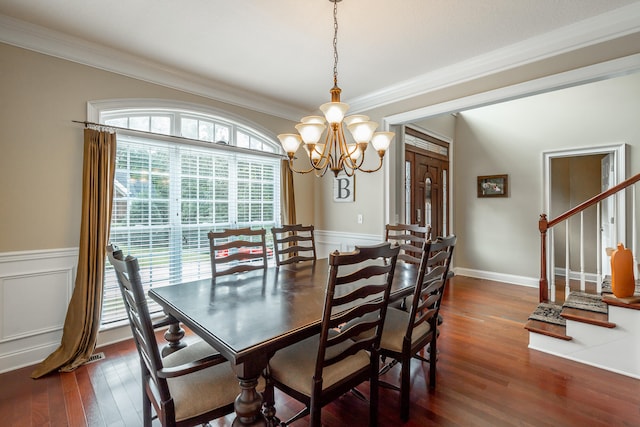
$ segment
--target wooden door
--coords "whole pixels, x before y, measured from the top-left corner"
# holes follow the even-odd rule
[[[449,200],[448,187],[449,176],[448,171],[448,144],[442,141],[409,128],[407,128],[405,138],[409,143],[405,145],[405,168],[406,173],[405,192],[407,201],[406,205],[405,220],[408,223],[431,226],[433,237],[449,234],[448,225]]]

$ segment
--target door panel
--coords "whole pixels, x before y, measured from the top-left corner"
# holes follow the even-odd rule
[[[406,222],[423,226],[428,225],[432,227],[432,237],[447,234],[445,215],[449,210],[445,205],[449,201],[448,192],[448,155],[442,155],[448,152],[448,144],[407,128],[407,132],[412,131],[413,139],[424,137],[426,148],[437,146],[432,150],[410,145],[405,145],[406,183],[407,211],[405,217]]]

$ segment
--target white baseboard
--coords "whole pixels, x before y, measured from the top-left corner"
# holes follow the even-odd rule
[[[530,277],[506,274],[465,268],[454,267],[453,270],[456,275],[466,276],[476,278],[501,282],[523,286],[538,288],[539,286],[539,279]]]
[[[597,283],[597,274],[593,273],[584,273],[585,278],[585,282],[593,283]],[[574,280],[579,281],[581,280],[581,273],[576,271],[569,270],[569,274],[570,280]],[[555,267],[554,271],[556,276],[565,277],[566,271],[564,268]]]

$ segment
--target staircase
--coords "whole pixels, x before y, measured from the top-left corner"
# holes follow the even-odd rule
[[[610,277],[600,278],[591,286],[585,285],[584,271],[578,284],[571,280],[568,286],[564,286],[564,291],[557,289],[564,279],[557,279],[555,273],[550,279],[547,275],[547,263],[550,258],[546,252],[546,233],[552,227],[576,215],[581,216],[584,210],[594,206],[599,210],[599,203],[608,197],[626,196],[626,190],[630,188],[632,228],[631,239],[635,252],[636,232],[635,189],[634,184],[640,180],[640,173],[610,190],[592,198],[555,219],[547,221],[545,214],[540,216],[539,227],[541,234],[541,260],[540,303],[527,322],[525,327],[529,332],[529,348],[640,379],[640,280],[636,281],[636,292],[632,298],[617,299],[611,292]],[[638,267],[634,275],[638,280]],[[572,277],[569,273],[564,277]],[[555,271],[552,264],[551,271]]]
[[[562,304],[548,303],[541,303],[531,317],[535,319],[537,312],[545,311],[546,320],[535,320],[530,318],[524,326],[529,332],[529,348],[640,379],[640,281],[639,279],[635,297],[623,300],[618,299],[610,293],[610,289],[604,283],[602,295],[577,291],[572,291]]]

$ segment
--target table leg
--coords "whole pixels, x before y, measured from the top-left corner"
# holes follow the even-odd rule
[[[233,422],[232,426],[266,426],[268,425],[261,411],[262,403],[262,395],[256,389],[258,382],[257,378],[239,379],[241,391],[235,401],[234,408],[236,413],[236,417]]]
[[[168,328],[164,335],[165,340],[169,343],[162,350],[162,356],[164,357],[187,346],[185,342],[180,342],[185,335],[185,331],[181,327],[179,322],[174,323],[170,323]]]

